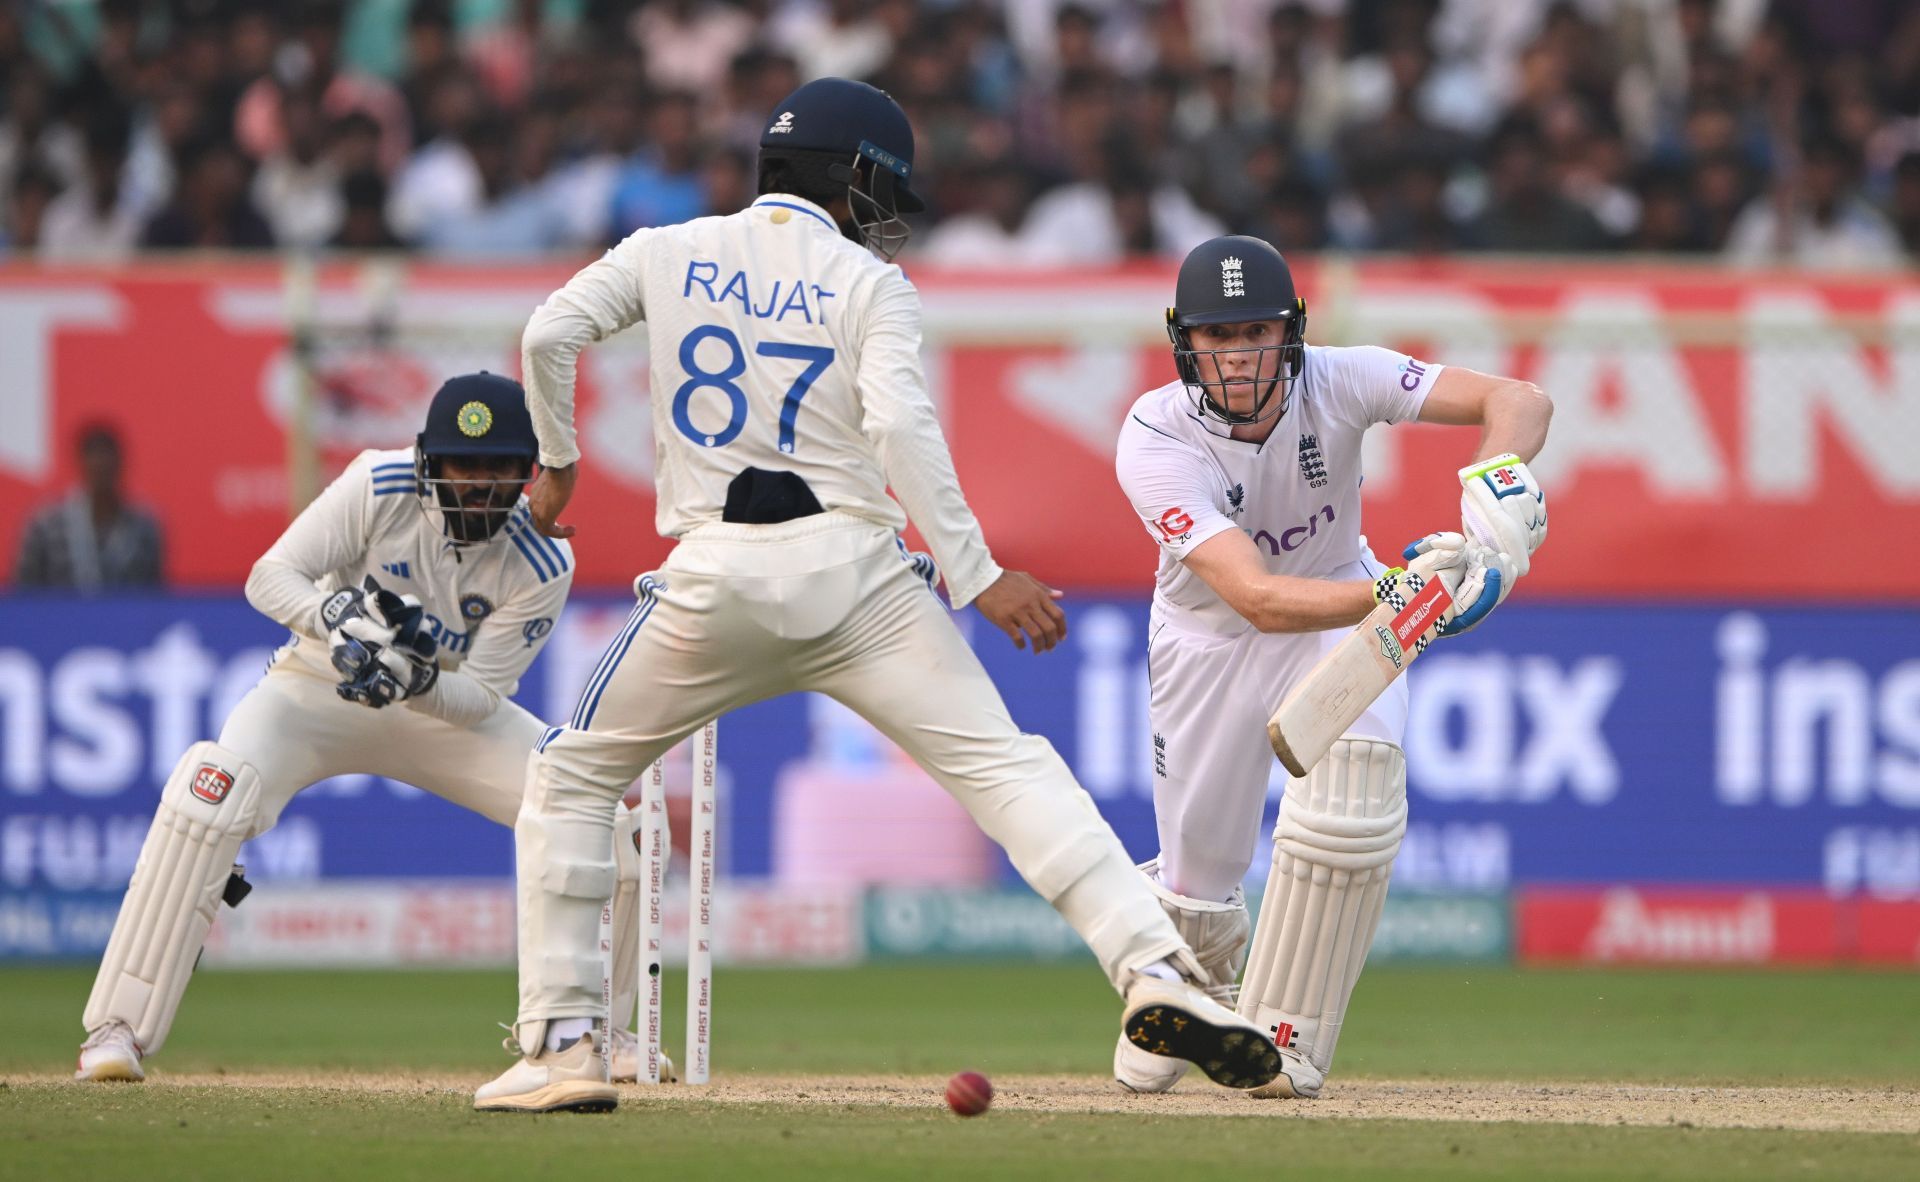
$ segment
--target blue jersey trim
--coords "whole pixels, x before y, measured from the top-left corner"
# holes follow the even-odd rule
[[[549,576],[519,530],[508,530],[508,537],[543,584],[549,581]]]
[[[557,576],[563,568],[551,552],[553,544],[529,524],[513,531],[514,538],[533,559],[543,565],[548,576]]]
[[[808,215],[820,221],[839,235],[840,230],[832,221],[817,211],[800,205],[781,201],[759,201],[754,203],[756,208],[777,207],[797,211]]]
[[[565,553],[555,540],[546,537],[534,530],[534,536],[538,538],[557,566],[556,574],[564,572],[570,567]]]
[[[643,583],[642,590],[645,597],[636,607],[622,631],[608,647],[582,695],[570,724],[571,729],[582,730],[589,729],[602,695],[637,634],[658,601],[654,596],[650,587]]]

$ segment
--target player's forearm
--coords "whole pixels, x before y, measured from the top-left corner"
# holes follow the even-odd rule
[[[246,599],[260,613],[295,632],[310,637],[324,637],[320,619],[320,608],[328,596],[316,588],[314,578],[281,560],[271,552],[254,564],[245,586]]]
[[[1537,386],[1524,381],[1509,381],[1488,395],[1483,415],[1481,439],[1474,455],[1475,460],[1511,453],[1530,461],[1545,443],[1553,410],[1551,398]]]
[[[529,410],[540,447],[539,460],[546,468],[563,468],[576,462],[580,456],[574,421],[574,394],[577,376],[577,359],[581,350],[596,338],[594,326],[586,315],[570,312],[551,300],[535,312],[522,337],[522,368]]]
[[[1280,633],[1307,633],[1349,627],[1365,618],[1375,605],[1372,582],[1360,580],[1328,580],[1290,576],[1268,575],[1246,588],[1233,606],[1261,632]]]
[[[897,429],[880,434],[878,442],[882,463],[891,487],[932,551],[954,608],[963,607],[1000,577],[1002,570],[992,557],[977,520],[964,499],[944,440],[935,426],[930,430]]]
[[[443,671],[435,681],[432,690],[420,696],[408,698],[405,704],[410,708],[461,728],[474,726],[491,716],[499,707],[501,696],[483,682],[459,672]]]

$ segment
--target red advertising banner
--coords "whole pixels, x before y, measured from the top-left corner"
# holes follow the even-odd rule
[[[1835,898],[1815,891],[1696,889],[1621,886],[1589,889],[1523,888],[1515,902],[1516,954],[1522,964],[1811,964],[1856,963],[1906,967],[1920,965],[1920,899]]]
[[[1920,967],[1920,899],[1889,900],[1863,900],[1857,907],[1857,924],[1859,959],[1865,963],[1904,967]]]
[[[1556,399],[1553,438],[1534,466],[1550,497],[1553,533],[1526,586],[1538,596],[1883,600],[1920,578],[1920,284],[1904,280],[1842,280],[1655,266],[1382,262],[1302,264],[1311,342],[1393,344],[1427,360],[1532,379]],[[445,375],[480,367],[517,373],[517,336],[528,314],[571,270],[568,264],[470,270],[441,265],[333,263],[310,276],[276,261],[55,270],[0,266],[0,552],[10,561],[28,513],[72,484],[74,435],[90,421],[113,421],[127,438],[130,489],[162,516],[175,583],[231,588],[282,528],[309,440],[323,479],[364,447],[405,445],[432,390]],[[1112,470],[1114,436],[1132,399],[1173,376],[1161,323],[1173,270],[1157,266],[1096,273],[913,274],[925,298],[928,373],[965,486],[999,560],[1063,586],[1140,590],[1149,584],[1153,546],[1119,493]],[[573,515],[583,582],[618,585],[660,560],[668,546],[653,532],[652,447],[644,331],[589,349],[580,366],[584,475]],[[1382,554],[1457,519],[1455,472],[1476,446],[1473,431],[1412,424],[1369,434],[1364,527]]]
[[[1745,892],[1620,887],[1594,890],[1527,890],[1517,900],[1516,949],[1521,963],[1728,964],[1820,964],[1841,959],[1840,905],[1822,894],[1754,890]]]

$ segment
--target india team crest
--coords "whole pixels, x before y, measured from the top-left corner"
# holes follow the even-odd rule
[[[476,624],[484,619],[494,611],[494,605],[484,596],[477,594],[470,594],[460,599],[460,611],[463,618],[470,624]]]
[[[456,423],[462,434],[471,438],[476,438],[486,435],[493,425],[493,415],[491,409],[484,402],[472,401],[462,406],[457,414]]]

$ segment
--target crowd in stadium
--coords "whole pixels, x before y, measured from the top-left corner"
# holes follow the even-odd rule
[[[918,133],[915,187],[931,199],[908,256],[961,267],[1101,264],[1135,254],[1176,254],[1224,229],[1262,235],[1285,250],[1684,252],[1754,264],[1889,268],[1920,257],[1920,4],[1895,0],[697,0],[37,0],[0,6],[0,257],[108,261],[159,248],[400,248],[464,258],[590,252],[638,228],[739,209],[755,192],[754,149],[765,117],[800,81],[827,74],[867,79],[900,99]]]

